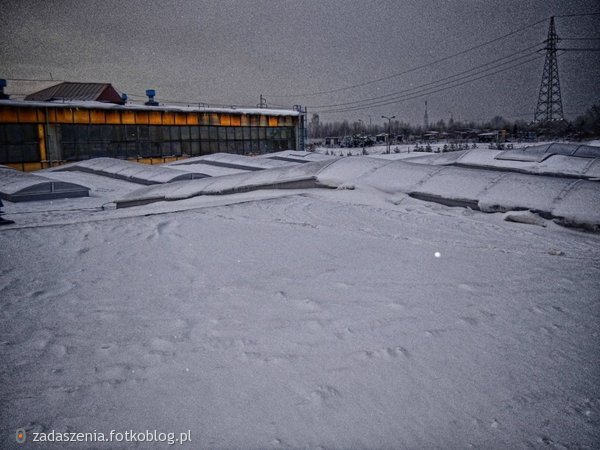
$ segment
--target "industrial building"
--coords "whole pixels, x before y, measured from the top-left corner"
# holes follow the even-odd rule
[[[182,158],[221,152],[241,154],[259,154],[285,150],[303,150],[305,135],[305,114],[299,106],[289,110],[254,108],[215,108],[199,106],[172,106],[160,105],[153,99],[154,91],[146,91],[151,95],[149,101],[144,104],[127,103],[127,98],[116,91],[109,83],[62,83],[29,95],[24,100],[6,99],[7,95],[0,96],[0,164],[26,171],[36,170],[56,165],[98,157],[128,159],[151,164],[168,162]]]

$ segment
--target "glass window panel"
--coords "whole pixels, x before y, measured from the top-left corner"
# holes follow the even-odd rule
[[[21,125],[23,134],[24,142],[36,142],[37,140],[37,126],[33,124],[29,124],[25,125]]]
[[[182,141],[189,140],[190,140],[190,127],[188,126],[182,126],[180,127],[181,139]]]
[[[190,155],[194,156],[198,156],[200,153],[200,142],[198,141],[192,141],[190,144]]]
[[[237,127],[239,128],[234,128],[235,138],[237,140],[242,140],[244,139],[243,132],[243,128],[241,127]]]
[[[230,142],[231,141],[235,140],[235,128],[231,127],[227,127],[227,138]]]
[[[170,137],[172,141],[179,141],[180,139],[180,127],[178,126],[171,126],[170,129]]]
[[[249,140],[251,137],[251,131],[250,127],[242,127],[243,133],[243,139],[245,140]]]
[[[115,142],[120,142],[124,141],[124,127],[120,125],[113,125],[109,127],[112,129],[112,141]]]
[[[191,126],[193,127],[190,127],[190,138],[193,140],[199,140],[199,127],[195,126]]]
[[[127,157],[135,158],[136,157],[140,154],[139,149],[139,144],[136,140],[136,142],[127,142],[126,145],[126,153]]]
[[[90,141],[102,141],[104,136],[103,133],[104,126],[98,125],[91,125],[89,128],[89,135]]]
[[[226,127],[219,127],[218,130],[218,139],[221,141],[225,141],[227,138],[227,131]]]
[[[169,156],[172,154],[171,149],[171,143],[169,142],[162,142],[160,145],[160,152],[161,156]]]
[[[182,141],[181,144],[181,150],[182,154],[187,155],[191,155],[191,145],[190,141]]]
[[[218,136],[218,128],[216,127],[210,127],[210,131],[209,132],[211,141],[217,141],[219,137]]]
[[[161,140],[162,135],[161,128],[160,126],[150,126],[149,129],[149,140],[152,142],[160,142]]]
[[[62,151],[62,158],[68,161],[72,161],[76,159],[77,152],[76,149],[75,144],[71,143],[63,143],[61,147]]]
[[[201,141],[200,144],[200,154],[202,155],[209,154],[210,152],[210,146],[209,142],[205,141]]]
[[[62,142],[73,142],[75,139],[74,126],[72,125],[60,125],[61,135]]]
[[[135,125],[125,125],[126,139],[128,141],[136,141],[138,138],[137,126]]]
[[[87,125],[75,125],[75,138],[77,142],[81,143],[85,143],[89,140],[89,136],[88,127]]]
[[[149,140],[150,130],[149,131],[149,126],[145,125],[140,125],[138,128],[138,136],[139,140],[145,141]]]
[[[209,127],[205,126],[201,126],[200,128],[199,126],[200,138],[202,140],[209,140]]]

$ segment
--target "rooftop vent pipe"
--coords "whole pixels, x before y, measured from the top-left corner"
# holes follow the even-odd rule
[[[156,94],[154,89],[149,89],[147,90],[146,91],[146,95],[148,96],[148,100],[146,103],[145,101],[145,105],[152,106],[157,106],[160,104],[154,100],[154,98]]]
[[[4,93],[4,89],[7,85],[7,83],[5,79],[0,79],[0,100],[8,100],[10,96]]]

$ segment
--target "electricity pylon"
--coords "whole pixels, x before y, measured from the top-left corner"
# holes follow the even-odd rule
[[[542,79],[539,92],[537,105],[534,117],[534,122],[545,122],[557,120],[564,120],[561,93],[557,61],[557,45],[560,39],[556,33],[553,15],[550,20],[550,25],[547,38],[545,42],[546,55]]]

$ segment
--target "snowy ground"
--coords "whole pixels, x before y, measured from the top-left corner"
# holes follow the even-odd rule
[[[600,444],[600,235],[563,228],[548,221],[545,227],[503,221],[501,216],[442,206],[365,190],[260,191],[228,196],[206,197],[107,211],[98,208],[115,192],[125,193],[129,188],[119,180],[98,181],[103,191],[90,198],[9,205],[20,228],[0,229],[0,448],[16,448],[14,430],[83,432],[119,430],[191,431],[192,448],[597,448]],[[53,446],[28,443],[25,448],[64,448],[65,444]],[[107,444],[94,444],[92,448],[112,448]],[[68,174],[73,178],[96,175]]]

